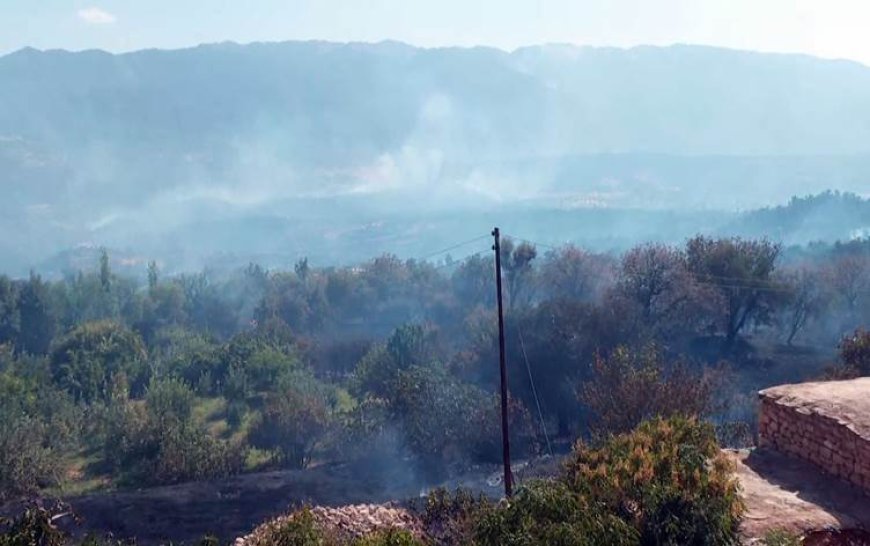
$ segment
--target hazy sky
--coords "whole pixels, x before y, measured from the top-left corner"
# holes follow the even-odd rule
[[[696,43],[766,51],[801,52],[826,57],[850,58],[870,65],[870,0],[216,0],[0,0],[0,55],[22,47],[79,49],[94,48],[123,51],[152,47],[173,48],[226,40],[242,42],[308,39],[375,41],[393,39],[425,46],[458,45],[491,45],[506,49],[543,42],[625,46],[648,44]]]

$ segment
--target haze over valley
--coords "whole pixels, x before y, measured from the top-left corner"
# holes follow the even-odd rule
[[[396,42],[373,43],[284,42],[243,45],[224,43],[179,50],[149,50],[117,55],[100,51],[20,50],[0,58],[0,209],[0,268],[23,276],[31,267],[50,274],[75,269],[75,257],[105,245],[144,271],[145,260],[156,259],[177,271],[258,261],[268,266],[288,266],[305,255],[321,265],[354,263],[386,251],[413,258],[502,224],[551,245],[571,241],[599,250],[622,250],[645,239],[678,243],[697,233],[739,232],[792,244],[859,237],[867,234],[870,160],[870,68],[855,62],[823,60],[801,55],[764,54],[697,46],[598,48],[552,45],[527,47],[508,52],[490,48],[423,49]],[[828,190],[851,192],[859,197],[825,197],[793,213],[788,223],[743,222],[743,214]]]

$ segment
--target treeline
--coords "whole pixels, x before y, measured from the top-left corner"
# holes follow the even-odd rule
[[[267,271],[255,265],[219,280],[205,273],[162,278],[157,264],[149,264],[146,285],[115,275],[105,252],[94,270],[49,283],[36,275],[18,281],[0,276],[0,492],[7,497],[68,483],[72,474],[80,481],[135,485],[177,482],[274,467],[302,468],[318,460],[360,461],[368,471],[389,473],[398,461],[412,460],[422,475],[440,476],[472,462],[499,460],[494,265],[488,254],[433,263],[383,256],[353,268],[313,268],[303,259],[290,271]],[[543,251],[530,242],[504,240],[503,248],[514,441],[519,457],[544,448],[545,436],[605,435],[629,429],[656,415],[693,414],[723,422],[736,416],[722,407],[730,379],[757,365],[756,344],[810,344],[831,348],[870,319],[870,240],[797,252],[766,241],[696,237],[682,247],[646,244],[619,256],[593,253],[571,246]],[[867,373],[860,356],[847,353],[837,375]],[[599,396],[604,391],[620,393],[620,400]],[[752,421],[750,407],[742,418]]]

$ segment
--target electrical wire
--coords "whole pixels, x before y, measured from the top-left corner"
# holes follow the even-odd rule
[[[420,257],[415,260],[419,261],[425,261],[431,258],[439,255],[462,247],[470,244],[490,237],[490,235],[483,235],[465,241],[454,244],[438,251],[433,252]]]
[[[521,348],[527,371],[540,422],[542,431],[545,438],[548,451],[551,457],[553,456],[553,452],[542,411],[541,406],[531,370],[519,322],[516,323],[517,330]]]

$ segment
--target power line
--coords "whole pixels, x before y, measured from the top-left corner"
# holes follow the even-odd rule
[[[453,261],[436,266],[432,267],[436,271],[441,270],[441,269],[453,266],[458,266],[467,261],[482,254],[486,253],[490,251],[490,249],[482,250]]]
[[[542,411],[538,395],[531,370],[520,326],[518,321],[516,325],[522,353],[525,363],[527,371],[540,422],[542,431],[544,435],[548,451],[550,456],[554,456]]]
[[[517,240],[521,242],[536,246],[539,246],[551,250],[557,251],[559,248],[554,246],[538,242],[528,239],[520,237],[513,235],[505,234],[505,238],[506,237]]]
[[[490,237],[489,235],[483,235],[471,239],[454,244],[438,251],[433,252],[429,254],[423,256],[416,259],[418,261],[425,261],[433,257],[462,247],[472,243],[486,239]]]

